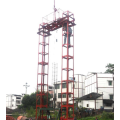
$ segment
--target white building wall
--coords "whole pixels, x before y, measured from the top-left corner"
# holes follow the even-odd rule
[[[100,109],[101,107],[102,105],[103,107],[103,100],[96,100],[96,109]]]
[[[61,102],[61,98],[58,98],[58,93],[61,93],[61,87],[61,83],[59,83],[60,87],[58,90],[57,88],[57,92],[55,89],[55,93],[57,93],[57,102]],[[69,92],[73,92],[73,88],[72,90],[73,86],[72,82],[70,83],[69,84]],[[66,88],[62,88],[62,92],[66,92]],[[65,100],[66,102],[66,98],[62,98],[63,103]],[[71,100],[71,97],[68,99]],[[72,94],[71,95],[72,97]],[[70,102],[71,104],[71,101]]]
[[[82,97],[84,94],[85,96],[85,76],[78,75],[74,75],[75,77],[75,82],[76,80],[75,84],[75,88],[79,88],[79,90],[78,89],[74,89],[75,97],[79,97],[77,96]],[[78,93],[79,92],[79,95]]]
[[[81,77],[81,75],[79,75],[79,84],[78,82],[78,75],[74,75],[75,79],[74,84],[74,89],[75,87],[74,92],[74,96],[75,98],[79,97],[77,96],[81,97],[84,95],[85,95],[85,90],[84,86],[85,86],[84,82],[85,76]],[[57,92],[55,88],[55,93],[57,93],[57,102],[61,103],[61,98],[58,98],[58,93],[61,93],[61,84],[60,82],[56,83],[60,85],[60,87],[58,90],[57,88]],[[73,92],[73,82],[70,82],[69,85],[69,92]],[[73,97],[72,93],[70,98],[69,96],[69,103],[70,103],[74,102],[70,100],[73,98]],[[62,92],[66,92],[66,88],[62,88]],[[66,98],[62,98],[63,103],[65,100],[66,102]],[[78,96],[78,90],[79,90],[79,94]],[[79,89],[78,88],[78,84],[79,85]]]
[[[97,77],[96,74],[93,74],[86,76],[85,83],[85,95],[89,94],[89,93],[93,92],[97,93],[98,90],[98,94],[99,93],[104,95],[98,98],[99,99],[101,100],[96,100],[96,109],[100,109],[101,106],[104,106],[104,109],[111,109],[113,108],[113,104],[111,107],[107,107],[103,105],[103,100],[101,99],[110,99],[110,95],[113,95],[114,93],[113,89],[114,85],[113,76],[114,75],[110,74],[97,73]],[[86,107],[87,102],[85,100],[81,103],[83,103],[83,107]],[[89,99],[90,106],[94,107],[95,108],[94,104],[93,106],[93,101],[90,101]],[[108,81],[112,81],[112,85],[110,85],[109,86]],[[114,96],[113,99],[114,101]],[[95,100],[94,103],[95,105]]]
[[[114,85],[113,87],[114,84],[113,81],[114,83],[113,79],[113,75],[111,74],[98,74],[98,79],[97,77],[98,81],[98,93],[103,93],[103,99],[110,99],[110,95],[112,95],[114,94],[113,91],[114,93],[113,89]],[[112,81],[112,85],[110,85],[109,86],[108,81]],[[114,101],[114,97],[113,95],[113,99]]]
[[[13,94],[11,95],[7,95],[6,98],[6,107],[10,108],[11,109],[16,109],[18,105],[21,105],[22,101],[21,103],[22,99],[22,97],[23,96],[19,95],[18,96]],[[17,99],[17,97],[19,98],[21,99]]]
[[[97,91],[96,88],[96,75],[92,74],[88,76],[86,76],[85,81],[85,95],[86,95],[92,92],[96,92]]]
[[[110,95],[113,95],[113,88],[98,88],[98,93],[102,94],[103,92],[103,99],[110,99]]]
[[[80,100],[82,101],[78,103],[79,108],[81,106],[88,108],[92,108],[93,109],[94,108],[95,110],[95,100]],[[100,100],[96,100],[96,109],[100,109],[101,107],[102,105],[103,107],[103,103],[102,96],[97,99],[102,99]],[[87,104],[89,104],[89,107],[87,107]]]
[[[80,107],[91,108],[95,108],[95,102],[96,101],[92,100],[87,101],[89,100],[84,100],[78,103],[79,108]],[[89,104],[89,107],[87,107],[87,104]]]
[[[49,85],[48,87],[48,91],[52,91],[54,88],[54,87]],[[47,86],[45,84],[44,89],[45,93],[47,90]],[[41,86],[38,86],[38,90],[41,91]],[[50,87],[51,87],[51,88],[50,89]]]
[[[105,106],[104,104],[104,109],[111,109],[112,110],[114,106],[114,104],[111,105],[113,106]]]

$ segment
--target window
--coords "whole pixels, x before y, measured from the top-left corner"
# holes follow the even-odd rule
[[[66,94],[62,94],[62,98],[66,98]]]
[[[16,97],[16,99],[22,99],[20,97]]]
[[[49,89],[51,89],[53,88],[49,86]]]
[[[104,106],[111,107],[112,105],[112,103],[105,103]]]
[[[113,95],[110,95],[110,99],[113,100]]]
[[[63,83],[62,86],[62,88],[66,88],[66,83]]]
[[[55,89],[60,89],[60,85],[58,84],[56,84],[55,87]]]
[[[111,86],[112,86],[112,81],[108,81],[108,85]]]
[[[17,99],[16,104],[20,104],[20,100],[19,102]]]
[[[87,104],[87,107],[89,107],[89,104]]]
[[[73,80],[73,77],[69,77],[69,80]],[[74,80],[75,82],[75,78],[74,76]]]
[[[66,94],[62,94],[62,98],[66,98]],[[58,98],[61,98],[61,93],[58,93]],[[71,94],[69,94],[68,97],[71,97]]]
[[[66,102],[61,103],[64,105],[66,105]],[[65,110],[67,108],[62,109]]]
[[[58,93],[58,98],[61,98],[61,93]]]

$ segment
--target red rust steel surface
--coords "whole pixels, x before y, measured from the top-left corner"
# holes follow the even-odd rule
[[[37,114],[41,112],[37,111],[38,108],[45,108],[43,107],[47,108],[48,106],[48,76],[49,62],[49,39],[47,44],[46,39],[47,39],[46,36],[47,38],[50,34],[48,30],[47,32],[45,28],[43,28],[39,35],[38,50],[38,63],[37,78],[37,90],[36,99],[37,97],[36,101],[36,120],[38,116],[37,115]],[[44,103],[43,98],[45,96],[46,96],[47,101],[44,105],[43,101]],[[47,56],[48,58],[48,62],[45,62],[45,56]],[[47,93],[45,94],[45,91],[44,86],[46,86],[47,88]],[[43,112],[42,110],[41,120],[45,118],[44,116],[43,118]],[[38,81],[38,76],[41,78],[41,83],[39,83],[40,81]],[[45,47],[48,47],[48,51],[47,52],[45,51]],[[42,43],[40,40],[40,35],[42,35]],[[45,66],[47,66],[47,71],[45,74]],[[41,46],[42,46],[42,51],[39,51]],[[41,68],[41,72],[39,74],[39,68]],[[45,81],[45,76],[47,76],[47,81]],[[41,55],[41,59],[40,60],[39,55]],[[40,26],[39,24],[39,30],[40,28],[41,24]],[[38,91],[38,89],[39,85],[40,87]],[[45,25],[44,23],[43,26]],[[39,102],[41,103],[38,103]]]
[[[65,94],[66,94],[66,105],[62,105],[62,96],[61,99],[61,111],[64,106],[66,109],[66,119],[63,120],[72,120],[75,118],[69,118],[68,115],[68,108],[71,107],[73,108],[73,115],[74,113],[74,89],[73,90],[73,92],[69,92],[68,89],[68,83],[70,82],[69,77],[69,71],[73,71],[73,79],[74,77],[74,26],[77,25],[73,22],[75,21],[74,16],[71,12],[67,11],[65,12],[63,12],[63,17],[61,18],[56,19],[53,21],[49,23],[43,23],[39,25],[39,28],[37,34],[39,34],[38,51],[38,69],[37,71],[39,71],[39,65],[41,65],[41,73],[39,73],[37,72],[37,92],[38,90],[38,86],[41,85],[41,93],[39,93],[35,96],[38,97],[39,95],[40,99],[40,105],[37,104],[38,100],[37,98],[36,101],[36,120],[37,118],[37,108],[39,107],[41,108],[46,107],[47,109],[48,105],[48,93],[47,95],[47,104],[45,105],[43,105],[43,101],[44,85],[46,85],[47,87],[47,92],[48,92],[48,78],[49,62],[49,41],[50,31],[53,31],[58,29],[62,27],[62,55],[61,60],[65,59],[67,62],[67,67],[65,68],[63,68],[62,63],[61,66],[61,87],[62,89],[62,83],[65,82],[66,82],[66,86],[67,86]],[[67,23],[67,28],[69,27],[73,27],[73,34],[70,36],[73,37],[73,45],[69,45],[68,42],[68,31],[66,32],[67,34],[67,44],[63,44],[63,37],[65,34],[65,33],[63,34],[63,27],[64,23]],[[69,101],[68,97],[70,93],[71,94],[73,95],[73,104],[71,105],[69,105]],[[63,80],[62,77],[62,72],[63,70],[67,71],[67,76],[66,80]],[[72,59],[73,61],[73,68],[69,68],[69,60]],[[67,52],[67,55],[63,56],[63,47],[65,47]],[[73,48],[73,56],[69,55],[69,49],[72,48]],[[44,83],[44,76],[47,75],[47,85],[45,84]],[[47,73],[44,72],[44,66],[46,65],[48,66],[47,71]],[[38,75],[41,75],[41,83],[38,83]],[[48,61],[46,64],[45,59],[45,55],[48,55]],[[45,47],[48,46],[48,53],[45,52]],[[41,61],[39,61],[39,55],[43,56]],[[44,38],[45,38],[48,37],[48,43],[46,43]],[[42,46],[42,51],[39,51],[39,48],[41,44]],[[43,38],[42,42],[40,42],[40,36],[44,37]],[[61,89],[61,95],[64,94]],[[73,88],[74,88],[74,79],[73,80]],[[43,115],[41,119],[41,120],[43,119]],[[70,46],[69,48],[67,47]]]
[[[11,116],[7,116],[6,114],[6,120],[14,120],[16,119]]]
[[[71,45],[68,49],[69,44],[68,41],[68,36],[69,32],[67,31],[67,41],[66,47],[65,45],[64,43],[63,45],[63,35],[64,37],[63,28],[63,23],[62,26],[62,57],[61,72],[61,115],[60,120],[73,120],[74,118],[75,117],[69,118],[68,113],[69,108],[72,108],[73,110],[73,115],[74,113],[74,24],[75,26],[74,21],[74,16],[73,18],[73,22],[72,20],[73,24],[71,25],[70,26],[71,22],[69,22],[69,17],[72,15],[69,15],[69,11],[68,10],[66,14],[63,13],[63,15],[66,15],[67,21],[65,18],[65,23],[67,23],[67,29],[68,31],[68,27],[69,27],[73,26],[73,36],[72,34],[73,38],[73,43],[72,47],[73,49],[73,53],[72,57],[70,54],[69,56],[69,50],[71,47]],[[69,77],[69,71],[72,71],[73,77],[73,92],[69,92],[69,80],[70,82]],[[73,96],[73,104],[69,104],[69,94],[72,94]],[[62,92],[62,83],[65,82],[66,82],[66,92]],[[66,108],[66,114],[65,118],[63,117],[62,116],[62,108]],[[69,60],[72,59],[73,59],[73,68],[69,68]],[[66,80],[63,80],[63,72],[65,71],[67,72],[67,76]],[[63,59],[66,59],[67,66],[65,69],[63,66]],[[67,55],[64,55],[63,57],[63,47],[65,47],[67,48],[66,49]],[[66,94],[66,101],[63,101],[62,96],[62,94]],[[63,105],[63,103],[64,102],[67,104]]]

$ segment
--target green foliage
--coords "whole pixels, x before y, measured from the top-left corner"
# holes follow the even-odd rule
[[[56,109],[53,116],[55,118],[57,118],[58,114],[58,111]]]
[[[32,105],[34,109],[36,105],[36,93],[32,93],[30,96],[30,102]]]
[[[23,103],[22,105],[18,105],[18,108],[21,109],[23,108]]]
[[[103,110],[102,118],[105,119],[114,119],[114,113],[110,112],[109,113],[104,111]]]
[[[29,108],[30,110],[31,105],[34,109],[36,106],[36,93],[37,92],[33,93],[30,95],[25,95],[22,100],[22,105],[18,107],[21,108],[27,108],[28,109]],[[44,103],[42,104],[46,104],[47,100],[46,95],[43,97],[43,101]],[[48,106],[50,104],[50,100],[51,96],[48,92]],[[38,102],[40,103],[40,98],[38,98]],[[45,94],[47,94],[46,92]]]
[[[87,117],[79,119],[76,120],[95,120],[96,116],[98,120],[114,120],[114,113],[110,112],[105,112],[105,110],[102,114],[95,116],[91,117]]]
[[[114,74],[114,64],[109,63],[106,67],[108,69],[104,72],[106,73],[109,73]]]
[[[31,106],[29,105],[33,106],[32,105],[30,102],[30,96],[29,95],[25,95],[22,100],[23,107],[27,108]]]
[[[18,114],[20,113],[17,112],[13,113],[12,117],[13,116],[15,118],[16,118],[20,115]]]
[[[80,112],[81,111],[85,111],[87,108],[80,106],[82,107],[79,107]]]
[[[29,117],[35,117],[36,110],[31,106],[30,109],[27,109],[27,113],[26,116]]]

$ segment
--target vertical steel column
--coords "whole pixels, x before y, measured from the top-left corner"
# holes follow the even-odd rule
[[[69,40],[70,35],[69,30],[70,24],[69,20],[69,16],[71,16],[69,13],[71,12],[67,11],[68,12],[64,14],[64,13],[62,14],[66,15],[67,20],[62,24],[62,56],[61,63],[62,61],[61,66],[61,114],[62,116],[62,108],[66,108],[66,118],[64,118],[61,116],[61,120],[70,120],[68,119],[72,120],[74,119],[74,26],[73,29],[73,45],[70,45]],[[72,82],[71,80],[69,80],[69,71],[72,70],[73,72],[73,78]],[[72,94],[73,96],[73,104],[70,105],[69,102],[69,95]],[[71,119],[68,114],[69,110],[69,108],[72,108],[73,110],[73,115]],[[71,81],[73,84],[73,92],[70,92],[69,89],[69,84]],[[66,91],[64,92],[62,92],[62,83],[66,83]],[[72,59],[73,61],[73,66],[72,66],[73,68],[69,68],[69,60]],[[66,25],[67,29],[66,27],[67,30],[65,34],[63,32],[63,26],[66,22],[67,27]],[[63,37],[66,33],[67,39],[67,43],[63,43]],[[73,47],[73,53],[72,57],[70,54],[69,56],[69,51],[70,47]],[[66,103],[65,105],[63,104],[63,98],[62,100],[63,94],[66,94],[66,101],[64,101]],[[63,59],[67,59],[66,60],[67,65],[66,68],[62,68],[64,67],[63,64]],[[63,71],[66,71],[66,78],[64,81],[63,78]],[[63,55],[63,47],[67,48],[66,49],[66,55]]]
[[[36,97],[36,120],[37,118],[37,108],[38,96],[37,98],[38,90],[38,77],[39,69],[39,65],[38,63],[37,69],[37,84]],[[39,63],[39,50],[40,40],[40,36],[39,34],[38,47],[38,61]],[[39,24],[39,28],[40,30],[40,26]]]
[[[44,23],[40,25],[39,28],[39,34],[38,32],[39,36],[38,49],[38,65],[37,74],[37,85],[36,100],[36,120],[38,117],[37,108],[42,108],[46,107],[47,109],[48,105],[48,80],[49,64],[49,36],[48,39],[48,44],[46,41],[46,37],[50,35],[48,35],[49,31],[48,30],[48,34],[45,28],[44,27],[44,26],[45,25]],[[43,116],[43,111],[41,111],[42,115],[41,117],[41,114],[39,119],[44,120],[42,119],[46,119],[46,116]],[[45,52],[45,47],[48,46],[48,53]],[[44,61],[46,60],[45,57],[45,56],[48,55],[48,62]],[[41,71],[39,74],[39,65],[41,65]],[[42,42],[40,42],[40,34],[42,37]],[[40,74],[41,76],[41,79],[39,82],[38,80],[40,77],[38,77]],[[46,103],[44,102],[44,98],[46,95]],[[39,50],[40,46],[41,44],[42,50],[42,51]],[[41,60],[40,62],[39,55],[41,55]],[[45,66],[47,65],[46,69],[47,69],[45,72]],[[45,85],[47,89],[47,91],[45,91],[45,90]],[[46,74],[47,76],[45,80],[45,78]],[[39,90],[38,88],[39,86]],[[39,83],[40,82],[42,83]]]
[[[96,75],[96,84],[97,88],[96,86],[97,90],[97,94],[98,92],[98,81],[97,72]]]
[[[48,85],[49,73],[48,75],[49,71],[49,39],[50,39],[48,35],[48,63],[47,76],[47,106],[48,104]]]
[[[65,91],[67,91],[66,95],[67,99],[66,104],[68,106],[68,94],[69,90],[68,87],[69,73],[69,59],[68,61],[69,50],[68,45],[69,47],[68,40],[68,21],[67,24],[67,75],[66,88],[67,90]],[[66,109],[66,118],[68,118],[68,108],[67,106]],[[68,16],[68,11],[67,14]],[[68,17],[67,19],[69,19]]]
[[[78,99],[79,97],[79,74],[78,76]]]
[[[74,25],[73,28],[73,107],[72,105],[73,109],[73,120],[74,118]],[[73,17],[74,19],[74,15],[73,13]],[[74,24],[74,21],[73,22]]]

